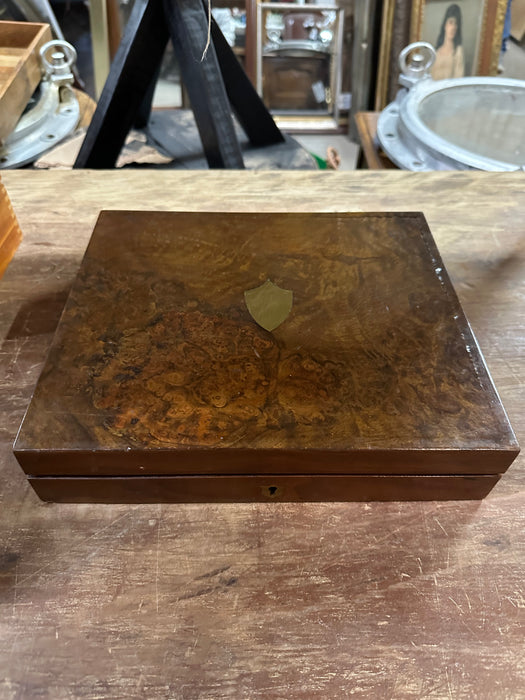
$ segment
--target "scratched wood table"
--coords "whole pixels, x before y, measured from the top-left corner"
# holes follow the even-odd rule
[[[8,171],[2,176],[25,237],[0,283],[1,373],[0,384],[0,698],[422,698],[523,698],[525,683],[525,480],[523,456],[518,457],[487,498],[481,501],[409,503],[297,503],[129,505],[57,504],[39,502],[12,453],[12,443],[36,383],[63,306],[100,209],[255,211],[423,211],[484,355],[517,436],[524,443],[525,253],[525,175],[521,174],[368,172],[345,173],[309,172],[139,172]]]

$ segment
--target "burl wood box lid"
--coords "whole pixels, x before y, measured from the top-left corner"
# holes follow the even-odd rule
[[[102,211],[58,327],[52,346],[15,444],[15,453],[25,472],[34,476],[259,475],[271,474],[334,475],[482,475],[503,473],[518,453],[518,445],[422,214],[414,213],[376,214],[299,214],[181,213]],[[269,281],[294,295],[290,313],[271,333],[258,325],[246,307],[245,292]]]

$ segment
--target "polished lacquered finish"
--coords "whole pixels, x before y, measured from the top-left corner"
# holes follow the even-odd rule
[[[518,453],[517,443],[422,214],[273,214],[102,212],[63,314],[45,366],[15,445],[15,454],[43,498],[65,500],[141,500],[198,500],[319,500],[483,497]],[[291,312],[271,333],[258,326],[246,308],[245,293],[268,281],[294,294]],[[446,476],[434,493],[428,478],[402,492],[402,476]],[[369,477],[398,476],[387,489]],[[453,475],[470,477],[455,493]],[[319,485],[337,476],[339,487]],[[104,494],[107,477],[119,477]],[[265,477],[252,488],[249,477]],[[237,474],[235,487],[223,479]],[[186,478],[207,476],[206,482]]]

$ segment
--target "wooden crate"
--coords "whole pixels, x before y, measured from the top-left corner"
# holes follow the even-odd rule
[[[490,490],[518,453],[518,445],[422,214],[275,214],[104,212],[100,216],[15,445],[15,454],[38,494],[46,500],[79,501],[405,500],[409,499],[480,498]],[[292,292],[292,308],[270,332],[254,321],[245,294],[269,279],[282,290],[264,302],[262,312],[282,296],[286,312]]]
[[[8,195],[3,185],[0,180],[0,277],[3,275],[17,248],[22,238],[22,233],[19,226],[11,205]]]
[[[39,51],[44,44],[52,39],[51,31],[49,25],[36,23],[0,21],[0,144],[13,131],[31,96],[41,80],[42,75]]]

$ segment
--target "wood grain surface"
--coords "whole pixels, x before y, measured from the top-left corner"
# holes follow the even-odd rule
[[[516,442],[423,216],[417,213],[273,214],[102,211],[96,225],[15,446],[15,454],[26,472],[34,476],[218,475],[215,500],[224,500],[223,474],[317,475],[321,481],[335,474],[492,474],[504,471],[518,452]],[[243,293],[270,280],[294,297],[290,315],[270,333],[252,320]],[[278,487],[282,499],[300,500],[306,489]],[[172,500],[174,479],[163,496],[157,489],[160,500]],[[339,498],[344,501],[354,489],[340,487]],[[365,500],[372,500],[373,492],[365,489]],[[391,500],[400,500],[397,488]],[[249,487],[245,500],[255,493]]]
[[[3,178],[25,237],[0,283],[0,325],[2,336],[0,414],[0,697],[5,698],[376,698],[522,698],[525,685],[525,545],[525,478],[520,455],[484,501],[410,503],[169,505],[131,505],[41,504],[12,454],[12,443],[38,378],[64,303],[100,209],[276,211],[423,211],[519,439],[523,442],[525,427],[523,392],[525,368],[524,266],[525,175],[521,174],[372,172],[366,173],[178,173],[174,172],[6,172]]]
[[[90,476],[29,477],[30,483],[43,501],[62,503],[206,503],[293,502],[303,503],[320,502],[346,502],[469,500],[483,499],[497,483],[501,475],[437,476],[413,475],[352,475],[321,472],[316,474],[273,474],[261,476],[257,473],[201,475],[100,477]],[[324,461],[330,469],[330,459]]]

